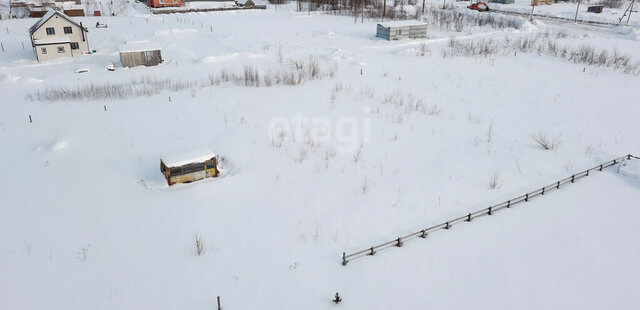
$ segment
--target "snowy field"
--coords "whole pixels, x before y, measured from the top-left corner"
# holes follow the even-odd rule
[[[581,1],[580,8],[577,7],[577,3],[559,1],[548,5],[544,4],[537,5],[533,9],[533,13],[539,16],[557,17],[572,20],[576,18],[576,12],[578,21],[596,22],[618,24],[629,5],[631,1],[621,1],[620,8],[604,7],[602,13],[594,13],[586,11],[589,6],[599,5],[604,1],[592,0]],[[491,9],[522,14],[531,14],[532,11],[531,0],[516,0],[511,4],[504,4],[485,1]],[[430,4],[442,6],[443,4],[459,8],[466,8],[472,1],[438,0],[426,0],[425,2]],[[640,26],[640,14],[638,14],[638,9],[640,5],[636,2],[632,13],[627,24],[627,15],[622,21],[622,25]],[[396,9],[400,9],[411,10],[413,6],[407,5],[402,6],[397,6]],[[417,1],[417,6],[421,5],[422,2]]]
[[[160,12],[167,11],[171,12],[180,11],[199,10],[212,9],[222,9],[239,8],[234,1],[198,1],[194,2],[187,2],[184,6],[178,7],[154,8],[148,8],[155,12]]]
[[[340,265],[342,251],[353,252],[505,200],[613,158],[630,153],[640,155],[638,90],[640,79],[636,71],[624,71],[640,59],[640,41],[638,28],[612,28],[511,19],[518,29],[468,25],[458,31],[429,22],[428,39],[388,42],[375,37],[376,21],[354,22],[352,17],[293,12],[294,4],[269,10],[153,15],[131,2],[127,16],[78,18],[89,27],[89,45],[95,54],[37,64],[25,31],[36,19],[0,20],[0,40],[5,50],[0,55],[0,188],[0,309],[204,309],[215,309],[216,296],[221,296],[223,309],[636,309],[640,307],[640,208],[640,161],[628,161],[525,204],[387,251]],[[160,154],[205,145],[222,157],[220,178],[168,187],[160,171]],[[544,52],[517,50],[513,42],[538,37],[573,51],[588,46],[601,53],[630,56],[629,64],[590,64]],[[162,47],[163,63],[156,67],[121,68],[117,47],[127,41],[147,40]],[[475,42],[497,51],[464,56],[465,44]],[[543,150],[532,137],[540,134],[557,143],[553,150]],[[205,254],[199,256],[193,251],[196,234],[205,241]],[[344,300],[338,306],[330,302],[337,290]],[[93,28],[97,21],[108,24],[108,28]],[[114,63],[113,73],[104,69]]]

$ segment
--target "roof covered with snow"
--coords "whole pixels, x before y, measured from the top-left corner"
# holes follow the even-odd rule
[[[119,46],[119,51],[122,52],[140,52],[144,51],[161,50],[161,47],[157,44],[147,41],[136,41],[134,42],[128,42]]]
[[[164,155],[161,159],[165,166],[170,167],[176,167],[181,166],[192,163],[201,163],[211,159],[217,156],[210,149],[206,147],[196,148],[173,152]]]
[[[34,44],[37,45],[49,44],[64,43],[69,43],[70,41],[69,37],[47,37],[49,38],[34,40]]]
[[[422,25],[426,25],[426,23],[420,21],[414,20],[401,20],[399,21],[394,21],[379,23],[379,25],[380,25],[387,28],[399,27],[418,26]]]
[[[45,15],[33,25],[29,28],[29,33],[32,34],[37,30],[47,21],[51,18],[56,15],[58,15],[70,22],[82,28],[86,31],[88,32],[88,30],[79,23],[75,21],[66,15],[60,12],[53,9],[49,9]]]

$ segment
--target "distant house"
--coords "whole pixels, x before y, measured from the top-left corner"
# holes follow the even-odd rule
[[[154,66],[163,62],[161,54],[161,49],[158,45],[145,41],[140,41],[136,42],[128,42],[120,46],[120,59],[123,67],[148,66]]]
[[[81,0],[75,0],[71,1],[65,0],[42,0],[38,1],[30,0],[20,0],[11,3],[16,7],[21,6],[26,7],[27,11],[31,17],[40,17],[44,16],[49,9],[55,9],[62,12],[68,16],[85,16],[84,12],[84,8],[82,5]]]
[[[75,21],[61,12],[49,9],[45,15],[29,29],[32,44],[37,60],[40,61],[64,57],[71,57],[84,54],[89,52],[89,48],[87,35],[88,31],[82,24]]]
[[[376,36],[388,40],[395,40],[411,38],[426,38],[427,30],[427,24],[416,20],[403,20],[401,21],[394,21],[381,23],[377,25],[377,32]]]
[[[149,6],[153,8],[171,7],[182,6],[184,5],[184,0],[148,0]]]

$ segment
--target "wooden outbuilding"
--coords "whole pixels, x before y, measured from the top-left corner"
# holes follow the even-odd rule
[[[218,174],[217,159],[216,155],[208,148],[199,148],[167,154],[161,158],[161,171],[165,177],[169,186],[178,183],[188,183],[212,177],[217,177]]]
[[[161,54],[161,49],[158,45],[145,41],[139,41],[135,42],[129,42],[120,46],[120,59],[123,67],[148,66],[154,66],[163,62]]]
[[[423,22],[415,20],[404,20],[400,21],[393,21],[381,23],[377,24],[377,32],[376,36],[388,40],[411,39],[422,38],[426,38],[427,34],[427,24]]]

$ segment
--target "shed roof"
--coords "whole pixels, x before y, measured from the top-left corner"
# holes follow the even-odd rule
[[[70,22],[82,28],[87,32],[88,32],[87,28],[84,27],[80,24],[64,14],[53,9],[49,9],[45,15],[33,25],[29,28],[29,33],[32,34],[37,30],[47,21],[55,15],[58,15]]]
[[[386,28],[401,27],[415,26],[428,25],[425,23],[420,21],[414,20],[402,20],[398,21],[393,21],[380,23],[378,24]]]
[[[211,159],[217,156],[209,148],[205,147],[196,148],[173,152],[164,155],[161,159],[165,166],[170,167],[176,167],[181,166],[192,163],[201,163]]]
[[[154,43],[147,41],[137,41],[133,42],[127,42],[119,47],[120,52],[138,52],[156,50],[161,50],[160,46]]]
[[[48,37],[50,38],[40,39],[34,40],[34,45],[52,44],[61,43],[69,43],[70,41],[69,37]]]

